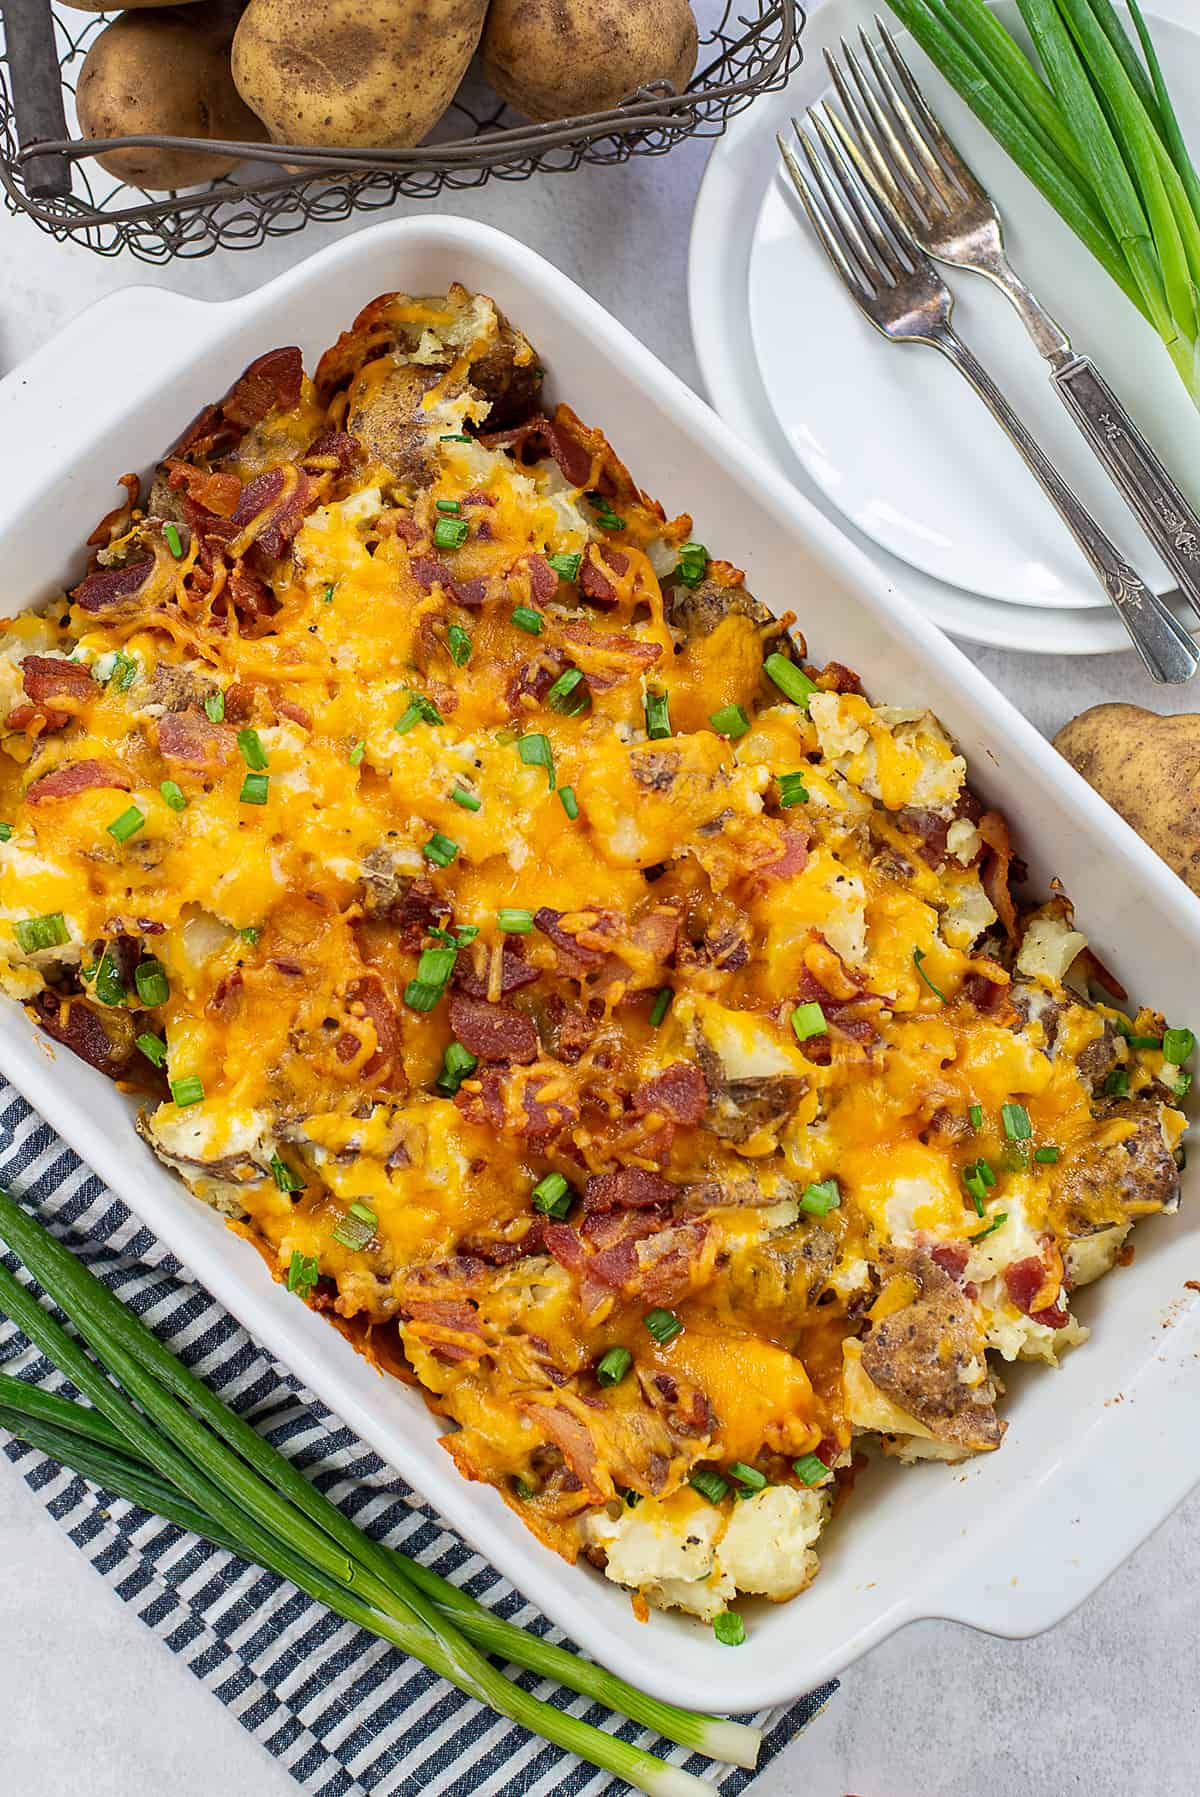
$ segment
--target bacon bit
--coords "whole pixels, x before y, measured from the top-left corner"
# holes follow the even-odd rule
[[[693,1063],[677,1062],[644,1084],[632,1095],[633,1108],[638,1115],[657,1113],[679,1124],[696,1125],[703,1116],[709,1102],[709,1090],[701,1069]]]
[[[301,458],[302,465],[316,475],[330,471],[338,479],[344,478],[362,456],[362,445],[356,437],[346,432],[328,430],[319,434]]]
[[[558,593],[559,577],[543,554],[531,553],[523,558],[518,566],[522,567],[528,576],[532,598],[539,604],[543,605],[553,600]]]
[[[529,1063],[537,1057],[540,1047],[536,1028],[531,1019],[513,1007],[470,996],[460,990],[452,993],[449,1004],[449,1021],[452,1033],[471,1053],[488,1062]]]
[[[559,971],[573,977],[583,978],[594,967],[603,962],[609,951],[604,947],[579,941],[579,935],[612,936],[616,934],[620,921],[617,912],[603,910],[568,913],[541,906],[534,914],[535,927],[549,938],[559,952]],[[578,922],[578,933],[565,928],[561,922],[565,916]]]
[[[955,1280],[961,1279],[969,1259],[969,1249],[967,1243],[945,1242],[930,1248],[930,1258]]]
[[[77,587],[71,590],[70,596],[83,611],[93,614],[115,609],[138,592],[146,583],[155,568],[155,558],[151,557],[118,569],[101,568],[93,569]]]
[[[275,467],[258,476],[243,489],[236,508],[226,527],[234,526],[232,548],[234,552],[252,547],[270,561],[278,560],[301,526],[305,512],[316,500],[317,488],[312,479],[299,469]],[[294,481],[288,482],[289,472],[295,475]]]
[[[456,583],[450,569],[438,559],[430,556],[413,556],[409,562],[410,570],[422,589],[427,592],[438,586],[457,603],[468,609],[477,609],[484,604],[488,596],[488,582],[482,577]]]
[[[790,827],[782,832],[782,851],[771,861],[757,869],[754,878],[755,884],[765,884],[771,881],[789,879],[803,872],[808,860],[808,831]]]
[[[48,987],[37,995],[32,1007],[42,1028],[87,1063],[111,1079],[123,1077],[136,1051],[134,1023],[130,1012],[115,1007],[100,1009],[84,998],[64,998]]]
[[[511,1115],[506,1096],[513,1076],[489,1067],[480,1078],[465,1081],[455,1099],[458,1108],[469,1121],[486,1125],[505,1134],[514,1134],[534,1142],[543,1142],[578,1120],[578,1108],[559,1097],[544,1103],[532,1088],[537,1083],[521,1075],[520,1112]]]
[[[476,1309],[465,1300],[431,1299],[403,1301],[400,1315],[411,1325],[410,1329],[429,1349],[434,1358],[451,1365],[468,1360],[479,1360],[487,1348]]]
[[[270,351],[252,361],[222,400],[203,409],[171,448],[174,455],[208,456],[233,446],[250,428],[262,421],[274,408],[291,412],[298,406],[302,392],[303,362],[299,347],[289,346]]]
[[[1014,943],[1018,940],[1019,931],[1015,906],[1010,890],[1010,881],[1014,856],[1007,822],[1000,813],[987,810],[979,820],[977,827],[987,850],[981,867],[981,883],[1007,934]]]
[[[1046,1285],[1048,1277],[1047,1268],[1038,1256],[1028,1256],[1004,1268],[1004,1282],[1010,1298],[1019,1310],[1033,1320],[1054,1328],[1062,1327],[1068,1319],[1065,1308],[1060,1303],[1034,1311],[1031,1307]]]
[[[219,980],[205,1006],[205,1015],[222,1022],[230,1022],[239,1013],[243,995],[244,981],[241,969],[237,968]]]
[[[519,464],[530,465],[552,456],[569,484],[576,487],[587,486],[591,476],[593,458],[588,448],[576,441],[562,428],[558,417],[553,421],[540,413],[513,429],[480,435],[479,442],[488,448],[507,450]]]
[[[159,751],[166,758],[192,767],[203,768],[228,764],[232,760],[235,749],[235,734],[228,724],[213,722],[198,708],[190,707],[182,712],[164,714],[157,722],[156,732]]]
[[[1009,1027],[1019,1021],[1018,1013],[1012,1003],[1009,976],[996,963],[998,972],[1003,974],[1002,980],[992,980],[981,972],[973,971],[965,976],[960,989],[961,993],[981,1015],[988,1016]]]
[[[581,594],[595,606],[606,609],[616,605],[618,598],[617,588],[609,577],[610,573],[619,578],[627,572],[630,558],[610,545],[603,557],[595,543],[589,545],[580,571],[579,586]]]
[[[123,502],[104,516],[86,540],[88,547],[105,547],[126,533],[132,521],[132,513],[139,503],[141,482],[137,474],[129,473],[120,477],[118,484],[125,488],[126,496]]]
[[[537,981],[540,976],[539,970],[526,962],[524,946],[520,938],[506,934],[503,940],[498,998],[506,997],[509,992],[517,990]],[[473,961],[460,954],[454,973],[454,985],[470,998],[480,1000],[490,997],[490,963],[484,959],[482,972],[478,971]]]
[[[553,651],[547,651],[522,664],[508,681],[505,697],[510,714],[524,710],[523,699],[528,696],[539,704],[567,665],[564,658]]]
[[[210,515],[225,519],[232,518],[242,494],[242,482],[236,474],[223,471],[206,471],[182,461],[171,459],[166,464],[169,471],[168,486],[175,491],[183,488],[192,504]]]
[[[903,807],[896,815],[896,821],[901,829],[917,837],[920,845],[918,851],[924,861],[936,872],[944,867],[947,859],[947,839],[951,818],[939,813],[915,807]]]
[[[524,1403],[520,1406],[530,1418],[539,1424],[550,1441],[557,1446],[590,1502],[604,1502],[613,1490],[611,1477],[600,1469],[596,1445],[582,1420],[564,1406]]]
[[[860,678],[856,673],[837,661],[829,661],[815,676],[818,685],[825,691],[840,694],[860,694],[862,690]]]
[[[96,691],[95,683],[86,665],[54,657],[31,655],[21,662],[24,691],[44,718],[47,731],[54,731],[62,728],[71,721],[72,712],[55,709],[49,702],[57,698],[66,698],[73,701],[84,701]]]
[[[614,1210],[634,1210],[670,1204],[678,1197],[678,1188],[656,1172],[635,1166],[622,1168],[612,1173],[590,1176],[586,1182],[583,1195],[583,1208],[586,1214],[606,1214]]]
[[[620,632],[607,633],[598,631],[591,625],[581,622],[571,622],[562,627],[561,634],[569,641],[598,652],[608,660],[600,669],[585,669],[588,686],[594,692],[607,690],[623,679],[640,675],[661,658],[663,652],[661,644],[641,641]],[[613,659],[627,665],[612,667]]]
[[[131,783],[123,771],[110,763],[87,759],[64,765],[34,781],[25,792],[27,802],[35,804],[49,800],[70,797],[89,789],[108,788],[129,791]]]
[[[377,1048],[362,1070],[366,1077],[376,1079],[386,1072],[389,1076],[386,1082],[390,1089],[402,1091],[408,1088],[401,1061],[402,1033],[399,1017],[378,973],[365,973],[347,988],[347,1003],[360,1005],[374,1027]],[[357,1041],[348,1030],[339,1039],[337,1051],[340,1060],[352,1059],[359,1049]],[[352,1046],[349,1054],[343,1054],[341,1045],[347,1036],[351,1036]]]
[[[310,731],[313,727],[313,721],[310,713],[304,708],[285,698],[277,698],[274,702],[274,708],[277,713],[295,723],[300,727]]]

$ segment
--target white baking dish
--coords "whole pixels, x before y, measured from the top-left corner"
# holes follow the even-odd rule
[[[309,362],[378,291],[443,289],[453,277],[492,294],[532,338],[551,373],[552,391],[606,430],[637,476],[671,511],[691,510],[701,539],[746,568],[750,588],[778,610],[795,609],[816,655],[857,667],[876,696],[932,705],[965,748],[977,786],[1007,810],[1038,889],[1060,876],[1100,954],[1140,997],[1195,1025],[1200,1017],[1200,904],[957,651],[817,512],[618,324],[563,275],[511,239],[469,221],[422,217],[378,226],[339,242],[254,294],[216,306],[140,288],[105,299],[0,385],[0,566],[10,611],[51,592],[79,571],[79,544],[115,499],[119,473],[147,469],[185,421],[265,348],[296,341]],[[104,1078],[36,1032],[16,1005],[0,1003],[0,1068],[222,1302],[582,1647],[665,1699],[720,1710],[749,1710],[792,1697],[833,1674],[905,1621],[948,1616],[999,1634],[1024,1635],[1053,1623],[1090,1593],[1200,1479],[1200,1309],[1184,1282],[1200,1274],[1198,1205],[1138,1229],[1136,1263],[1086,1293],[1080,1306],[1094,1337],[1057,1372],[1023,1368],[1011,1382],[1004,1447],[965,1468],[873,1468],[824,1541],[822,1576],[797,1602],[753,1609],[747,1645],[730,1652],[700,1625],[660,1614],[639,1625],[626,1594],[582,1564],[573,1570],[538,1545],[489,1488],[463,1482],[437,1442],[437,1425],[416,1393],[372,1370],[326,1322],[270,1281],[260,1259],[163,1169],[134,1135],[126,1104]]]

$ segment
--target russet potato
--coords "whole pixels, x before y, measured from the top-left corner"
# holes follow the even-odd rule
[[[81,135],[92,139],[145,134],[261,141],[266,135],[257,117],[241,102],[232,80],[229,57],[237,11],[222,0],[194,0],[190,5],[126,12],[104,28],[88,49],[75,94]],[[135,186],[154,191],[195,186],[224,175],[237,166],[237,160],[226,155],[145,147],[106,151],[95,158],[108,172]]]
[[[274,142],[339,146],[408,146],[423,139],[448,107],[478,43],[486,10],[486,0],[304,0],[250,0],[235,36],[232,57],[233,76],[241,96],[265,124]]]
[[[1054,739],[1055,747],[1193,890],[1200,894],[1200,713],[1162,716],[1127,703],[1106,703],[1091,708],[1066,724]]]
[[[139,10],[172,6],[176,4],[195,4],[198,0],[124,0],[124,10]],[[75,9],[90,12],[110,12],[114,10],[112,0],[64,0],[64,3]]]
[[[539,122],[608,110],[644,84],[665,78],[681,93],[695,69],[698,46],[697,23],[687,0],[657,0],[651,5],[635,5],[626,0],[491,0],[482,41],[483,71],[496,92],[518,111]]]

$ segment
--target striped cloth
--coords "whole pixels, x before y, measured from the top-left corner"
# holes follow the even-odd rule
[[[482,1708],[421,1666],[338,1618],[282,1581],[93,1488],[34,1451],[4,1437],[4,1453],[101,1576],[311,1797],[608,1797],[628,1788]],[[432,1566],[511,1621],[557,1642],[564,1638],[491,1567],[461,1541],[303,1386],[261,1350],[10,1087],[0,1081],[0,1184],[35,1206],[57,1235],[215,1389],[369,1533]],[[709,1762],[591,1704],[522,1672],[519,1681],[537,1694],[696,1773],[710,1772]],[[752,1719],[766,1730],[760,1768],[812,1719],[837,1687],[832,1683],[786,1709],[761,1712]],[[0,1364],[30,1380],[77,1395],[10,1324],[0,1321]],[[743,1791],[753,1775],[733,1768],[717,1780],[724,1797]]]

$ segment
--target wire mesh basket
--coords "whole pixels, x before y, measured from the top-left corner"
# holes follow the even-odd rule
[[[93,160],[97,144],[75,137],[74,87],[89,46],[117,13],[86,13],[40,0],[2,0],[4,33],[0,40],[0,181],[8,210],[26,215],[51,235],[111,256],[125,249],[146,263],[206,255],[218,248],[251,248],[302,229],[309,220],[339,221],[356,211],[381,211],[402,198],[429,199],[448,189],[479,188],[491,178],[516,182],[539,172],[566,172],[585,164],[607,165],[665,152],[689,135],[714,136],[758,94],[781,87],[799,61],[804,12],[790,0],[716,0],[696,6],[702,35],[696,72],[683,94],[664,81],[640,89],[613,110],[549,124],[532,125],[507,108],[472,69],[429,141],[410,149],[337,149],[143,137],[105,140],[104,148],[150,146],[226,151],[245,160],[232,175],[193,190],[154,194],[122,183]]]

